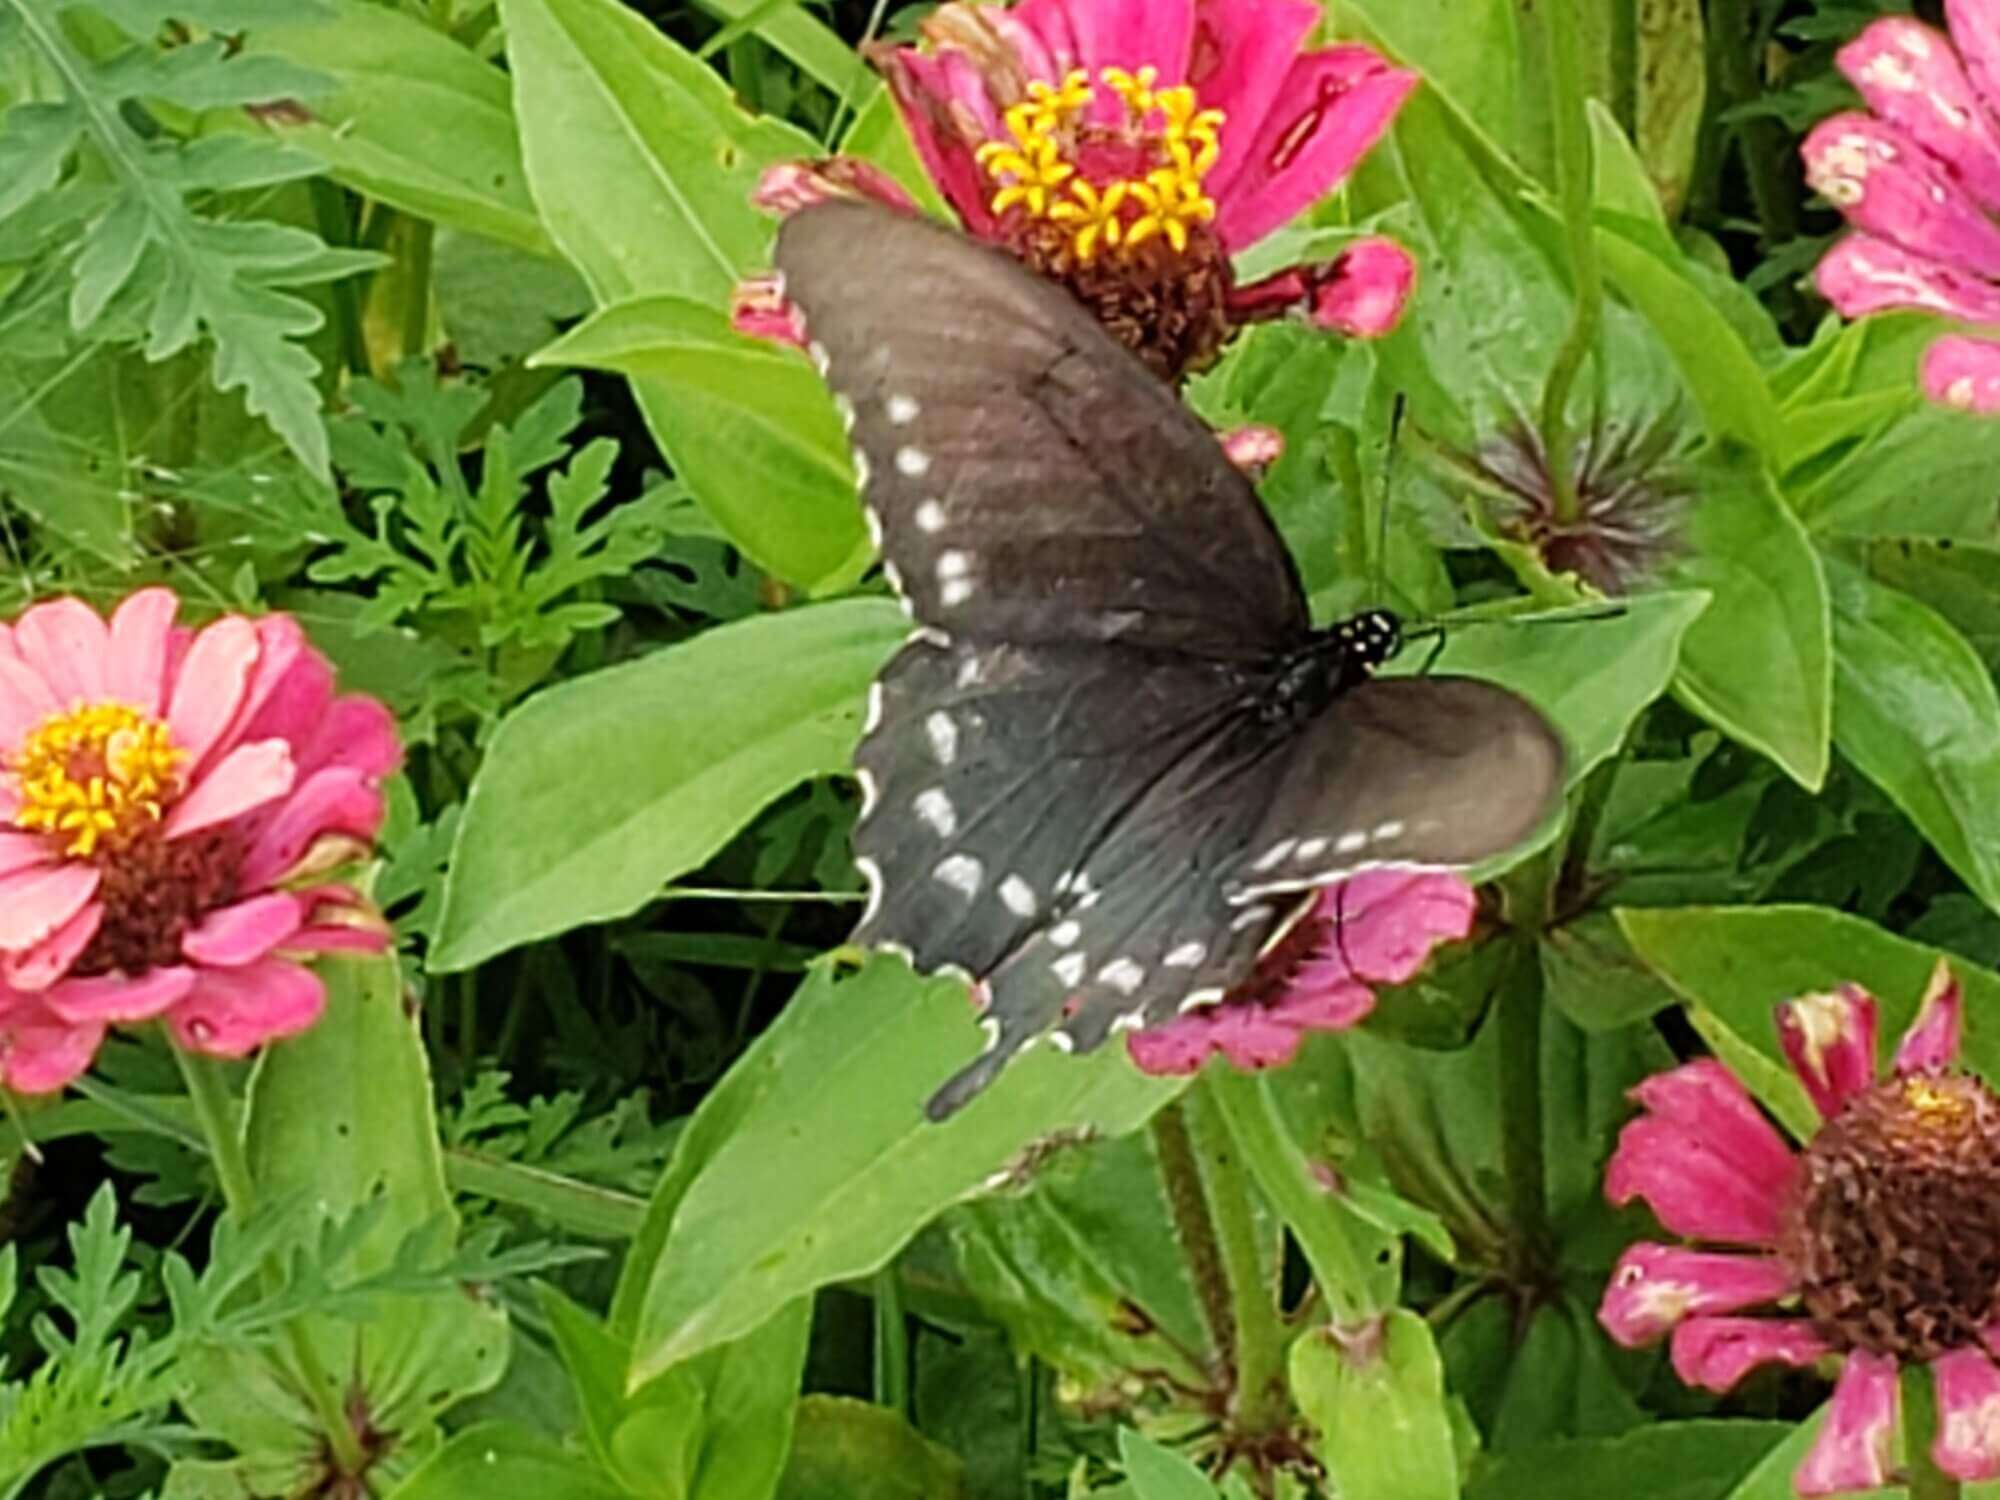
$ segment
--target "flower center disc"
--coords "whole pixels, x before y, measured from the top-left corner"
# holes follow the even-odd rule
[[[1155,89],[1155,69],[1102,69],[1095,80],[1079,68],[1058,87],[1036,81],[1004,117],[1011,140],[987,142],[977,156],[996,186],[990,203],[1015,254],[1041,275],[1066,285],[1113,334],[1168,380],[1212,361],[1230,331],[1226,300],[1233,285],[1226,252],[1211,227],[1218,211],[1203,182],[1218,158],[1222,112],[1200,109],[1190,85]]]
[[[165,807],[179,791],[177,764],[185,755],[171,745],[168,724],[119,703],[101,703],[50,716],[25,738],[10,767],[18,778],[21,805],[14,821],[20,829],[52,835],[68,856],[86,858],[122,846],[161,821]]]
[[[1977,1345],[1979,1332],[2000,1310],[2000,1099],[1970,1075],[1944,1074],[1893,1079],[1857,1096],[1817,1134],[1804,1153],[1796,1198],[1788,1209],[1782,1249],[1800,1276],[1802,1302],[1826,1337],[1901,1359],[1927,1360],[1950,1350]]]

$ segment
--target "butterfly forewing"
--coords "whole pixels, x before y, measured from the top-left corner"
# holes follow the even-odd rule
[[[1303,597],[1289,556],[1247,481],[1229,462],[1215,436],[1066,294],[997,253],[928,221],[846,201],[806,208],[784,224],[776,256],[788,296],[802,309],[829,385],[852,419],[851,435],[887,565],[918,618],[954,634],[1025,643],[1111,641],[1239,660],[1263,656],[1294,640],[1307,626]]]
[[[1404,677],[1367,680],[1343,694],[1300,731],[1269,776],[1262,818],[1227,879],[1232,900],[1243,902],[1271,893],[1304,890],[1383,864],[1462,869],[1520,843],[1549,816],[1564,784],[1565,751],[1559,738],[1540,712],[1519,696],[1494,684],[1465,677]]]

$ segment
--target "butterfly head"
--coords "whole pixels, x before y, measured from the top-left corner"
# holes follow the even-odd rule
[[[1354,615],[1334,626],[1335,640],[1341,648],[1345,661],[1364,671],[1371,671],[1395,656],[1403,644],[1403,633],[1400,617],[1390,610],[1371,610]]]

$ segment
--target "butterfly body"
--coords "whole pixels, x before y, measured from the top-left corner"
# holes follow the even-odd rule
[[[1242,981],[1307,892],[1367,867],[1467,865],[1516,843],[1542,821],[1562,783],[1563,747],[1540,713],[1505,689],[1464,677],[1374,678],[1401,641],[1397,618],[1378,610],[1314,631],[1292,560],[1248,482],[1176,397],[1068,297],[997,254],[918,218],[843,201],[800,211],[781,230],[777,261],[851,431],[866,505],[890,575],[918,627],[875,684],[856,764],[865,802],[853,841],[872,896],[854,941],[901,949],[920,970],[957,969],[975,982],[988,1047],[930,1101],[933,1119],[953,1113],[1035,1040],[1086,1052],[1118,1030],[1155,1024]]]

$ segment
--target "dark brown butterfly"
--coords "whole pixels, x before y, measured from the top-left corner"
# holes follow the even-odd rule
[[[917,630],[875,683],[856,765],[865,804],[853,841],[872,896],[855,942],[903,949],[919,969],[959,968],[980,987],[988,1048],[930,1100],[930,1116],[945,1118],[988,1084],[1010,1057],[1038,1038],[1077,1052],[1219,997],[1246,974],[1303,894],[1371,867],[1462,867],[1506,850],[1541,824],[1563,784],[1564,752],[1555,731],[1526,700],[1487,682],[1451,676],[1374,679],[1369,673],[1401,644],[1395,616],[1375,611],[1315,632],[1295,566],[1257,497],[1207,428],[1065,293],[940,225],[866,204],[839,201],[802,210],[783,226],[776,261],[852,434],[869,518]]]

